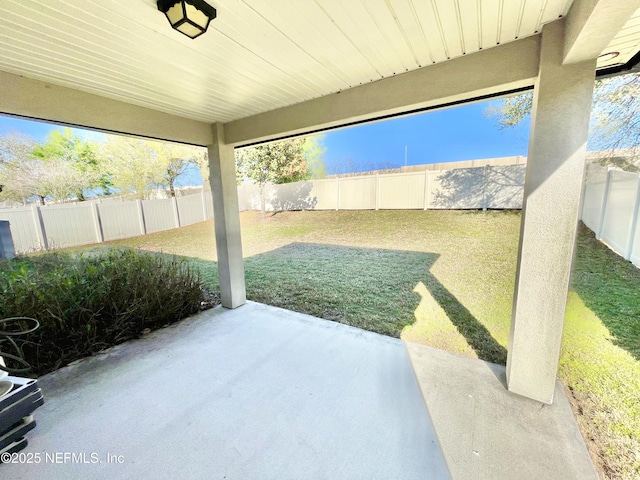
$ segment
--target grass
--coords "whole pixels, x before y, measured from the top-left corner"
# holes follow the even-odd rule
[[[283,212],[260,221],[256,212],[241,213],[248,298],[443,349],[504,364],[510,324],[520,219],[520,212],[399,211],[346,211],[338,212]],[[640,477],[640,312],[640,271],[595,240],[588,228],[580,228],[572,285],[568,300],[559,375],[566,386],[580,426],[603,479],[628,479]],[[123,241],[114,244],[187,256],[200,269],[204,282],[215,289],[218,285],[212,222]]]
[[[640,477],[640,269],[634,267],[596,240],[587,227],[581,227],[579,236],[571,290],[569,294],[559,371],[559,375],[568,389],[581,430],[589,440],[588,445],[599,467],[609,478],[631,479]]]

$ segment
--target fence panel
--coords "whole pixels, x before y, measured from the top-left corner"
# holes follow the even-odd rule
[[[482,207],[494,209],[518,209],[522,208],[524,192],[524,186],[526,167],[523,165],[513,165],[509,166],[490,166],[484,167],[485,171],[485,186],[484,199]]]
[[[127,201],[125,202],[115,202],[101,203],[97,204],[99,214],[103,237],[105,241],[113,240],[132,237],[145,234],[141,227],[138,201]]]
[[[425,200],[425,186],[426,175],[423,171],[414,173],[392,174],[380,175],[378,179],[378,209],[423,209]]]
[[[375,209],[376,203],[376,180],[375,176],[369,176],[367,177],[341,178],[339,184],[339,209],[353,210],[366,209]]]
[[[239,205],[239,211],[254,210],[260,210],[260,193],[259,188],[257,185],[249,183],[244,183],[238,186]],[[268,193],[267,189],[264,193]],[[269,187],[267,185],[265,188]]]
[[[629,260],[636,265],[640,267],[640,218],[636,218],[636,222],[634,235],[633,240],[631,247],[631,252]],[[640,212],[638,212],[638,217],[640,217]]]
[[[491,166],[443,171],[409,172],[297,182],[289,184],[265,186],[266,210],[397,209],[421,209],[426,207],[439,209],[522,208],[525,165]],[[213,205],[211,191],[177,198],[167,199],[122,202],[107,199],[99,203],[86,203],[0,209],[0,220],[9,221],[16,251],[22,253],[39,250],[49,241],[49,247],[65,247],[96,243],[102,236],[106,241],[144,234],[140,217],[140,204],[147,234],[176,228],[176,208],[182,226],[213,218]],[[607,188],[607,168],[591,163],[586,172],[581,220],[596,233],[600,228],[602,239],[621,255],[640,266],[640,219],[634,219],[640,206],[638,174],[612,170],[609,174],[609,184]],[[259,188],[251,183],[238,186],[239,205],[241,210],[260,210]],[[94,208],[100,218],[97,225]]]
[[[316,196],[312,196],[313,182],[307,181],[301,181],[299,182],[276,185],[273,186],[272,193],[268,201],[269,209],[273,211],[289,211],[314,209],[317,202]]]
[[[31,207],[19,207],[21,208],[5,209],[0,210],[0,220],[4,220],[9,221],[11,233],[13,240],[16,253],[25,253],[40,250],[42,246],[39,239],[39,234],[35,222],[39,222],[39,218],[34,218],[34,213],[37,214]]]
[[[315,210],[338,210],[338,179],[328,179],[326,180],[317,180],[313,182],[313,186],[310,193],[311,198],[315,199]]]
[[[242,183],[244,184],[239,185],[237,190],[238,194],[239,208],[240,211],[246,211],[251,209],[251,205],[249,192],[247,192],[247,188],[249,184]]]
[[[57,248],[77,246],[98,243],[99,241],[96,235],[96,227],[94,213],[92,204],[87,202],[77,204],[59,205],[53,205],[40,207],[44,230],[49,248]]]
[[[626,254],[632,226],[638,182],[638,175],[632,173],[613,170],[610,173],[610,184],[605,206],[605,212],[602,230],[601,238],[615,250],[623,256]]]
[[[214,214],[213,211],[213,199],[212,192],[204,192],[203,194],[204,198],[203,199],[205,207],[205,219],[208,220],[213,219]]]
[[[607,169],[600,165],[590,163],[586,165],[585,176],[585,184],[581,218],[584,224],[594,232],[598,231],[602,211],[607,175]]]
[[[143,200],[142,203],[146,229],[147,233],[152,233],[160,231],[172,229],[177,227],[175,220],[175,214],[172,199],[158,199],[154,200]]]
[[[479,168],[467,168],[443,171],[430,174],[431,176],[431,187],[430,198],[428,204],[429,208],[438,209],[476,209],[486,207],[485,186],[485,167]]]
[[[190,225],[204,221],[203,202],[202,195],[196,194],[197,195],[182,196],[176,198],[178,209],[180,224],[182,226]]]

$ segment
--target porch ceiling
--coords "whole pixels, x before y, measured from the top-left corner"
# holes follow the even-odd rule
[[[429,1],[395,0],[210,0],[219,11],[207,34],[193,41],[172,30],[152,0],[29,0],[3,0],[0,9],[0,70],[207,123],[228,122],[302,102],[504,44],[539,33],[543,25],[567,14],[574,0],[433,0]],[[616,51],[621,55],[598,65],[603,67],[626,62],[638,51],[640,44],[640,9],[601,53]]]

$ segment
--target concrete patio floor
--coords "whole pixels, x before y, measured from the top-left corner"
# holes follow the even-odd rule
[[[503,385],[505,368],[296,313],[251,302],[233,311],[216,308],[39,379],[47,401],[35,414],[38,425],[28,436],[29,444],[24,453],[40,454],[39,464],[0,464],[0,477],[10,479],[306,479],[598,479],[561,386],[557,384],[555,405],[545,405],[508,393]]]

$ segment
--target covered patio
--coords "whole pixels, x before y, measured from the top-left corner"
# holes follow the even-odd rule
[[[505,391],[505,368],[305,315],[251,302],[234,311],[221,308],[203,312],[180,323],[48,375],[39,380],[47,401],[36,413],[38,425],[30,434],[28,452],[40,453],[40,463],[1,465],[4,478],[65,480],[74,478],[111,479],[151,478],[156,479],[251,478],[274,479],[484,479],[597,478],[560,383],[556,383],[556,402],[550,407]],[[57,453],[75,453],[76,461]]]
[[[128,478],[157,467],[156,478],[203,477],[205,469],[234,478],[266,477],[305,477],[296,467],[308,469],[307,477],[352,477],[410,478],[431,473],[434,478],[457,478],[515,478],[572,478],[588,478],[594,474],[556,376],[580,200],[594,77],[614,75],[637,68],[640,39],[640,0],[404,1],[301,1],[213,0],[218,13],[208,32],[194,41],[172,30],[153,0],[65,0],[60,2],[5,0],[0,7],[0,114],[208,147],[222,304],[228,311],[218,310],[170,331],[156,334],[157,346],[133,357],[136,343],[42,380],[49,405],[39,411],[39,428],[29,449],[40,452],[67,449],[108,451],[127,442],[132,461],[122,465],[82,466],[98,478]],[[252,304],[247,305],[236,184],[234,148],[534,89],[534,96],[512,325],[506,369],[392,340]],[[50,469],[42,478],[74,478],[67,465],[7,466],[7,471],[33,479],[35,469]],[[185,357],[180,364],[159,347],[168,340]],[[345,355],[337,365],[328,361],[337,353],[361,348],[363,357]],[[234,385],[242,392],[247,403],[224,400]],[[307,403],[297,385],[324,401]],[[302,349],[298,348],[317,330],[324,333]],[[93,431],[81,427],[86,418],[95,418]],[[129,423],[134,411],[141,415],[142,424]],[[238,457],[226,439],[237,438]],[[226,428],[226,435],[210,436],[215,428]],[[266,382],[256,377],[264,362]],[[380,440],[380,425],[387,425],[386,437]],[[251,331],[264,328],[262,338]],[[267,408],[255,417],[255,407]],[[74,424],[77,437],[68,436]]]

